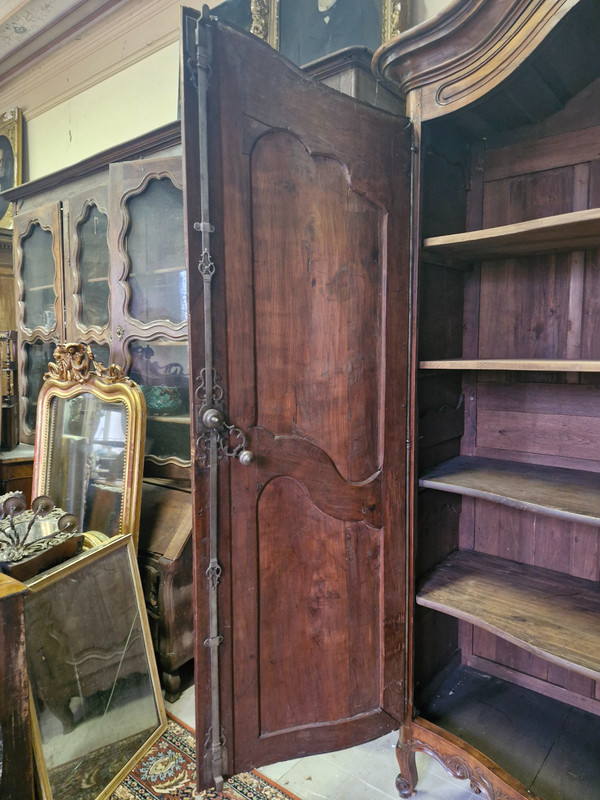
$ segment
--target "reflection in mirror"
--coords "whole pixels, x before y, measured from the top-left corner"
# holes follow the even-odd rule
[[[95,530],[110,536],[121,533],[132,533],[137,541],[141,495],[141,485],[145,424],[145,404],[142,391],[113,364],[108,369],[95,360],[89,346],[77,344],[58,345],[39,397],[34,464],[33,487],[35,495],[49,495],[58,506],[77,517],[81,531]]]
[[[127,423],[127,410],[124,404],[104,401],[90,392],[84,392],[72,398],[51,397],[49,413],[48,494],[60,507],[68,510],[78,518],[80,530],[101,530],[110,537],[120,532],[120,511],[122,507]]]
[[[25,622],[28,668],[33,704],[35,754],[44,800],[94,800],[107,797],[132,764],[161,733],[166,721],[146,616],[140,601],[141,591],[131,537],[118,537],[28,582],[31,591],[25,598]]]

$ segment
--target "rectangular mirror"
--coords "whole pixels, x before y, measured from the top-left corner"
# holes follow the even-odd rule
[[[100,800],[107,798],[141,756],[166,728],[166,718],[131,535],[118,537],[26,582],[31,591],[25,598],[25,631],[32,706],[34,753],[43,800]]]

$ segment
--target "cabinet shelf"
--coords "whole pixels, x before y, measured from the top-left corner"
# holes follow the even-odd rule
[[[597,585],[580,578],[471,551],[459,551],[450,555],[426,577],[417,594],[417,604],[474,624],[556,664],[597,680],[600,676],[600,592]]]
[[[444,360],[424,360],[419,363],[420,369],[435,370],[467,370],[490,371],[521,371],[564,372],[600,372],[600,360],[550,359],[446,359]]]
[[[422,476],[418,482],[421,487],[474,497],[549,516],[600,526],[600,474],[586,471],[476,457],[459,456],[439,465]]]
[[[154,275],[164,274],[171,273],[181,273],[186,271],[186,266],[175,266],[173,267],[166,267],[151,269],[141,272],[144,277],[148,277]],[[134,277],[138,277],[138,274],[134,272],[130,272],[127,277],[130,278]]]
[[[148,415],[148,421],[168,423],[181,424],[190,424],[190,416],[179,416],[157,415]]]
[[[54,288],[54,284],[48,284],[50,285],[46,285],[32,286],[28,287],[27,291],[32,292],[42,291],[53,290]]]
[[[428,251],[447,257],[470,260],[488,260],[515,256],[579,250],[600,246],[600,207],[541,218],[529,221],[463,233],[428,238],[424,240],[423,247]]]

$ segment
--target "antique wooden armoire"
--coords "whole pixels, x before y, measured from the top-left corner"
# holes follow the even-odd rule
[[[406,98],[406,117],[396,116],[317,84],[257,38],[184,10],[183,113],[193,410],[197,708],[199,785],[220,784],[224,775],[294,756],[346,747],[398,728],[399,793],[406,798],[416,789],[415,751],[429,753],[488,800],[589,800],[600,796],[600,313],[600,5],[597,0],[456,0],[440,15],[380,47],[372,66],[380,82],[398,88]]]

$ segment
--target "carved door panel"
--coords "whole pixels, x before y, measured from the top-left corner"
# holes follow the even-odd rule
[[[406,120],[367,107],[311,81],[260,40],[208,20],[197,22],[192,11],[184,19],[184,121],[190,318],[191,377],[195,381],[194,474],[197,649],[196,680],[200,785],[218,784],[221,775],[296,756],[354,745],[397,727],[405,708],[406,493],[409,204],[411,130]]]

